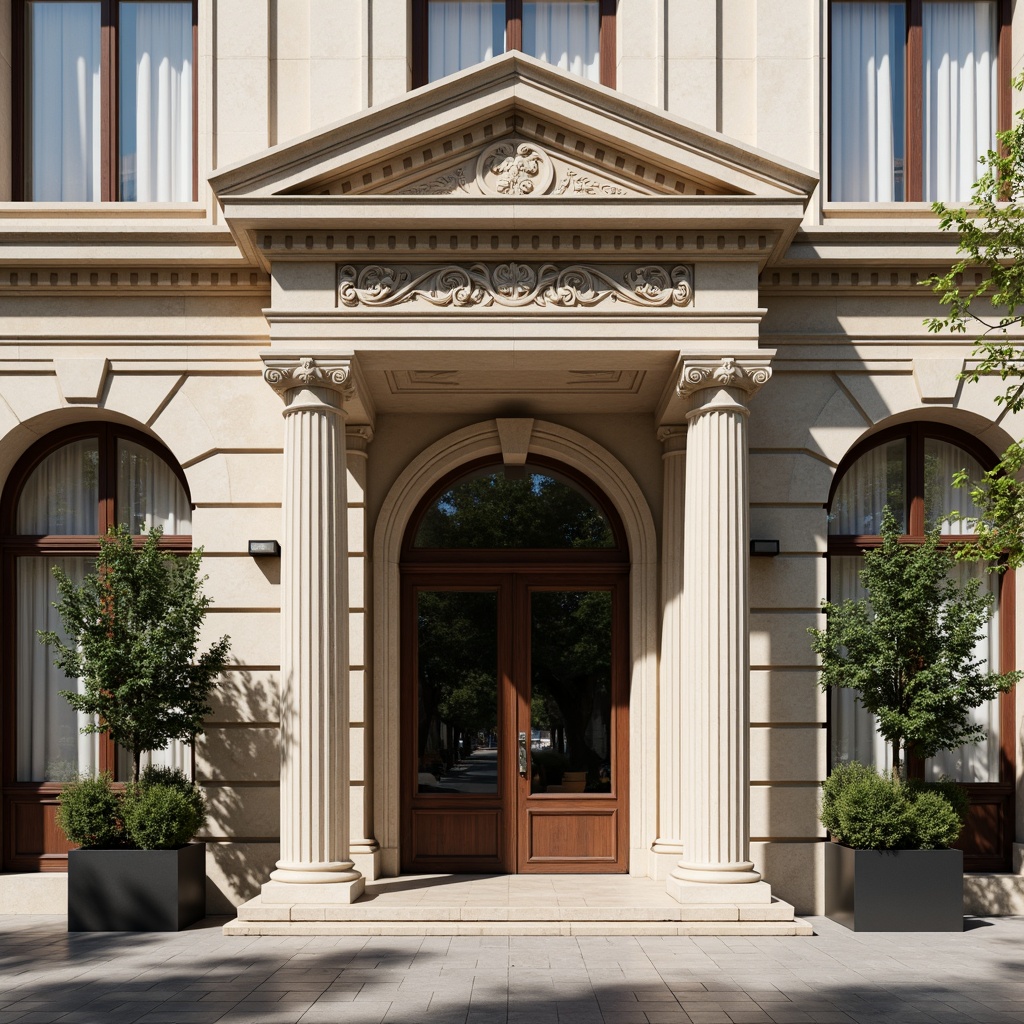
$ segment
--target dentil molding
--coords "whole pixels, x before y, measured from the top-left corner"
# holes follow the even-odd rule
[[[390,265],[340,265],[338,269],[338,302],[348,308],[388,308],[408,303],[457,308],[590,307],[609,302],[644,308],[676,308],[689,306],[693,300],[692,267],[687,265],[605,265],[503,262],[494,264]]]
[[[685,398],[700,390],[708,388],[735,388],[752,395],[772,377],[772,370],[763,359],[738,359],[734,357],[725,357],[718,360],[686,360],[676,390],[679,397]]]

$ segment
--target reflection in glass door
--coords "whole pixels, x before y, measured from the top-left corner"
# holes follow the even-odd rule
[[[417,590],[417,618],[418,794],[494,794],[498,792],[498,756],[500,747],[498,709],[497,592]]]
[[[542,590],[531,593],[530,639],[531,794],[610,794],[613,764],[612,734],[612,594],[604,590]]]

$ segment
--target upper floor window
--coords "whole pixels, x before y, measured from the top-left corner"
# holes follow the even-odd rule
[[[16,198],[34,201],[128,201],[187,202],[196,198],[195,129],[195,1],[113,0],[22,0],[16,5],[15,38],[19,39],[21,102],[15,105],[17,146]]]
[[[548,0],[544,2],[529,0],[414,0],[414,36],[415,40],[414,85],[424,85],[509,50],[518,49],[585,78],[608,85],[614,85],[614,0]]]
[[[1001,0],[833,0],[830,6],[831,116],[830,176],[832,201],[963,201],[970,198],[972,184],[981,174],[980,158],[995,144],[995,132],[1004,125],[1008,103],[1004,83],[1008,83],[1009,4]]]

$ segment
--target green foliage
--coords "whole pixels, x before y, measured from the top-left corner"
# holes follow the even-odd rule
[[[70,842],[79,846],[103,848],[123,845],[124,835],[118,796],[112,791],[110,774],[104,773],[97,778],[82,776],[65,785],[58,798],[57,824]]]
[[[140,849],[171,849],[186,845],[206,822],[206,803],[198,787],[185,780],[186,784],[142,783],[127,790],[122,801],[122,811],[126,836],[130,844]]]
[[[840,762],[834,767],[825,781],[821,784],[822,792],[822,801],[820,819],[824,827],[834,836],[839,837],[841,829],[837,808],[840,799],[848,786],[868,776],[878,777],[875,769],[856,761]]]
[[[979,593],[980,579],[969,579],[962,587],[950,578],[954,556],[938,546],[938,527],[920,544],[901,544],[899,526],[887,505],[882,515],[882,547],[865,552],[860,578],[869,599],[838,604],[823,602],[826,618],[825,630],[811,629],[813,650],[822,658],[821,689],[837,687],[856,690],[860,704],[876,717],[878,732],[893,745],[893,765],[898,771],[910,750],[922,759],[984,738],[984,729],[970,721],[969,712],[1015,684],[1022,673],[986,673],[975,653],[991,612],[992,596]]]
[[[1011,129],[997,134],[998,148],[983,158],[984,172],[974,186],[968,206],[949,207],[942,203],[932,204],[942,229],[958,232],[958,259],[947,272],[927,280],[948,310],[945,316],[926,319],[929,331],[960,333],[976,330],[974,354],[978,361],[960,377],[976,382],[983,376],[998,375],[1008,388],[995,401],[1018,413],[1024,406],[1024,346],[1009,333],[1024,321],[1024,111],[1018,111]],[[1024,485],[1015,478],[1024,463],[1024,453],[1018,443],[1006,450],[996,468],[971,484],[971,496],[981,514],[970,524],[979,539],[963,548],[959,557],[987,559],[996,569],[1024,565]],[[1012,82],[1018,91],[1024,88],[1024,74]],[[957,476],[958,487],[968,485],[965,473]]]
[[[591,499],[575,488],[545,473],[527,472],[519,479],[505,469],[457,481],[427,510],[416,536],[416,546],[428,548],[585,548],[614,546],[615,541],[607,521]]]
[[[857,849],[896,849],[909,847],[913,831],[913,823],[909,802],[895,777],[873,774],[857,778],[844,787],[835,807],[838,829],[833,835],[841,842]]]
[[[872,767],[854,761],[837,765],[823,784],[821,820],[833,839],[855,849],[929,849],[950,847],[958,839],[966,814],[966,796],[962,788],[946,780],[938,784],[902,783],[896,773],[879,773]]]
[[[937,790],[923,790],[915,796],[911,805],[912,817],[912,840],[914,848],[925,849],[939,849],[951,847],[958,839],[963,827],[963,821],[944,795]]]
[[[142,752],[163,749],[172,740],[192,741],[203,729],[203,718],[211,712],[207,702],[214,679],[222,671],[231,642],[225,636],[215,642],[209,650],[197,656],[200,629],[211,600],[202,594],[201,549],[182,557],[159,549],[160,530],[152,530],[143,545],[136,548],[127,529],[122,526],[103,537],[95,570],[77,587],[58,566],[53,569],[61,599],[55,604],[70,642],[66,644],[56,632],[40,632],[40,640],[56,650],[55,665],[70,678],[84,680],[84,692],[60,691],[76,710],[95,718],[82,732],[108,732],[115,743],[131,751],[137,781]]]

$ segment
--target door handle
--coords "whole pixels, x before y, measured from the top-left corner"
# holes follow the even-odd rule
[[[521,731],[518,735],[518,763],[519,773],[523,778],[527,778],[528,774],[527,743],[527,732]]]

